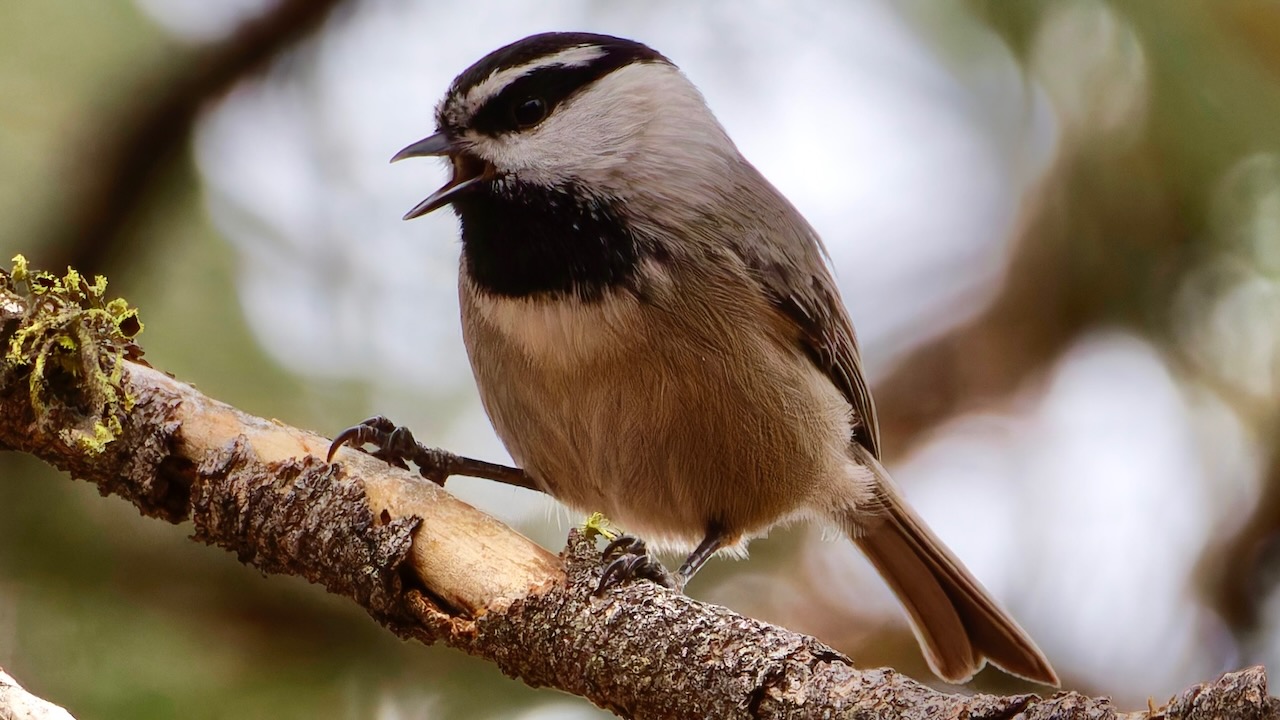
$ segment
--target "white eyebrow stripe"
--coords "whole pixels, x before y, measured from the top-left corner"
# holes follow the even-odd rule
[[[538,69],[552,66],[575,67],[587,65],[605,55],[606,50],[596,45],[579,45],[565,49],[553,54],[543,56],[521,65],[497,71],[481,82],[472,87],[467,93],[462,104],[473,112],[513,81]]]

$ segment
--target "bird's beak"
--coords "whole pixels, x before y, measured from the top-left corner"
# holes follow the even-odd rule
[[[414,157],[450,157],[453,167],[453,174],[449,182],[406,213],[402,219],[409,220],[427,214],[453,201],[457,195],[481,183],[493,178],[493,166],[462,151],[443,133],[436,133],[401,150],[392,157],[391,162]]]

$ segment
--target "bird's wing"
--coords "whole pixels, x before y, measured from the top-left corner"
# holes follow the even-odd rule
[[[853,438],[870,451],[876,458],[880,457],[879,429],[875,406],[863,373],[855,332],[830,274],[823,263],[813,267],[803,265],[798,267],[766,262],[753,268],[775,308],[797,326],[799,340],[808,356],[842,392],[853,408],[855,423]]]
[[[819,237],[799,212],[753,168],[748,166],[755,181],[745,194],[759,223],[755,226],[769,233],[768,237],[742,238],[734,243],[736,252],[760,284],[773,305],[785,319],[795,326],[798,340],[809,357],[842,392],[853,408],[855,423],[853,438],[879,459],[880,455],[879,429],[875,406],[866,383],[855,332],[828,265],[827,255]]]

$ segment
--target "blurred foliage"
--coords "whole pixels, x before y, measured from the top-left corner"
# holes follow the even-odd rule
[[[1211,388],[1251,427],[1270,461],[1257,514],[1237,536],[1219,538],[1202,559],[1201,591],[1234,628],[1245,647],[1260,629],[1259,606],[1274,588],[1254,578],[1275,574],[1260,565],[1280,526],[1280,279],[1275,259],[1280,251],[1280,56],[1280,4],[1250,0],[1154,3],[1135,0],[1008,3],[980,0],[971,5],[1006,40],[1050,94],[1064,127],[1065,148],[1036,228],[1023,242],[1061,244],[1059,270],[1072,276],[1066,293],[1090,324],[1127,324],[1159,346],[1195,382]],[[1127,89],[1139,105],[1118,123],[1108,116],[1127,67],[1134,66],[1141,85]],[[1065,25],[1064,44],[1053,46],[1052,34]]]
[[[1018,378],[1037,373],[1077,336],[1099,326],[1124,325],[1157,344],[1189,380],[1222,396],[1256,436],[1270,463],[1261,506],[1244,529],[1204,550],[1201,592],[1231,623],[1246,657],[1265,629],[1259,608],[1274,588],[1277,529],[1280,525],[1280,463],[1275,459],[1280,395],[1280,122],[1280,3],[1246,0],[1152,2],[1143,0],[969,0],[971,15],[1005,42],[1052,104],[1061,139],[1056,164],[1028,205],[1006,289],[979,326],[986,353],[947,353],[946,339],[920,352],[933,358],[903,364],[909,369],[951,368],[958,393],[1014,392]],[[0,455],[0,663],[32,689],[86,718],[503,716],[550,700],[453,651],[401,644],[349,605],[293,579],[257,577],[224,553],[185,541],[186,529],[158,525],[25,457]],[[21,251],[42,267],[47,239],[56,236],[118,123],[175,57],[192,52],[157,29],[130,3],[0,2],[0,262]],[[323,431],[364,413],[364,388],[355,382],[314,381],[288,373],[263,354],[246,326],[235,284],[240,259],[208,224],[195,170],[186,158],[168,173],[129,232],[131,252],[111,275],[112,288],[139,306],[148,331],[140,338],[152,363],[245,410]],[[919,662],[909,635],[898,632],[898,644],[862,656]],[[963,356],[978,366],[970,375],[954,370]],[[767,562],[776,546],[758,548],[756,562]],[[914,16],[933,13],[929,4],[915,4]],[[973,381],[982,372],[1002,378]]]
[[[495,678],[478,662],[451,651],[404,644],[370,621],[361,611],[296,579],[258,576],[221,551],[191,544],[188,530],[147,521],[118,499],[100,499],[90,485],[66,482],[57,472],[27,457],[6,453],[0,456],[0,662],[31,690],[64,705],[80,718],[240,718],[391,717],[456,716],[478,696],[493,717],[547,698],[504,678],[498,696],[491,692]],[[104,142],[144,84],[185,48],[173,43],[129,3],[0,3],[0,257],[26,253],[36,267],[47,265],[46,239],[55,235]],[[334,418],[359,414],[355,388],[310,385],[276,367],[258,348],[244,323],[235,289],[236,258],[207,223],[194,170],[185,161],[163,181],[131,232],[135,252],[111,274],[112,288],[139,305],[147,330],[139,339],[154,364],[245,410],[321,429]],[[457,692],[444,698],[420,689],[423,679]]]

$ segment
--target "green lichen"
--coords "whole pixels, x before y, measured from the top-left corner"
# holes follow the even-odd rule
[[[92,437],[86,436],[81,436],[77,438],[80,445],[86,450],[92,453],[101,453],[109,443],[118,437],[122,431],[121,423],[118,417],[112,416],[94,424]]]
[[[6,344],[0,373],[25,373],[29,396],[38,430],[58,433],[63,441],[94,453],[102,452],[122,431],[121,417],[132,409],[135,400],[121,387],[125,360],[138,360],[143,352],[132,340],[143,328],[136,309],[120,298],[105,300],[107,279],[97,275],[91,283],[71,267],[62,277],[43,271],[32,271],[23,255],[14,258],[11,272],[0,272],[0,340]]]
[[[587,538],[594,540],[597,536],[602,536],[607,540],[611,541],[617,538],[619,534],[617,530],[613,528],[612,522],[600,512],[593,512],[584,521],[581,527],[581,531],[585,534]]]
[[[24,282],[28,279],[29,271],[28,262],[24,256],[20,254],[12,258],[13,266],[10,274],[13,281],[19,283]]]

